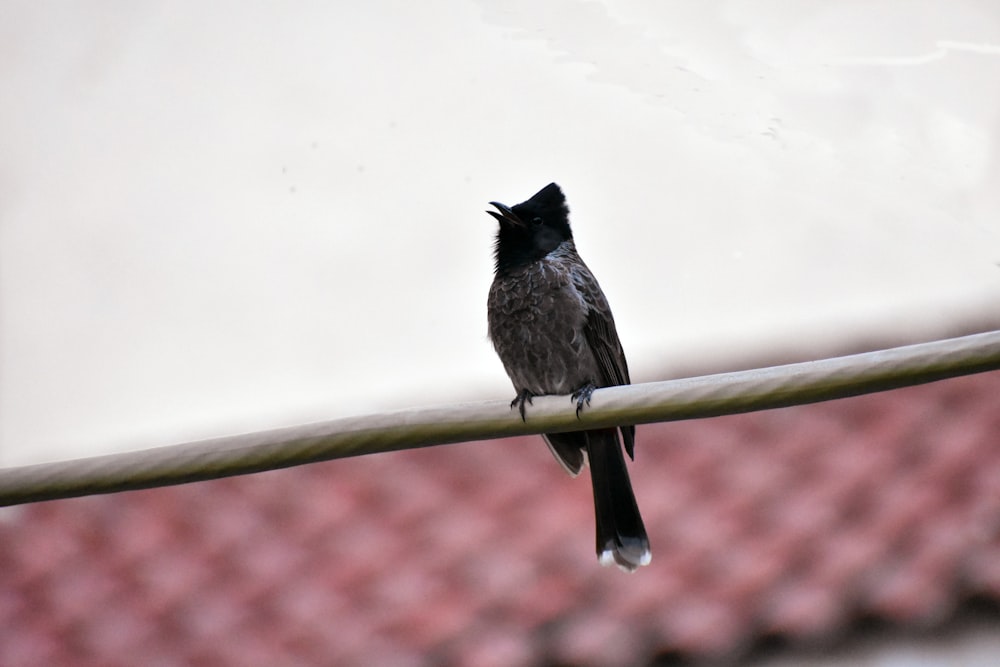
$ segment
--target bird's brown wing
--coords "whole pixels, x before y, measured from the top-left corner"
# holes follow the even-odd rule
[[[609,312],[602,312],[591,308],[588,314],[584,331],[589,346],[597,361],[602,375],[601,379],[601,386],[610,386],[625,385],[630,383],[626,359]]]
[[[579,279],[577,285],[582,292],[589,308],[584,326],[584,334],[589,347],[597,362],[600,371],[599,386],[613,386],[631,384],[625,355],[617,334],[612,314],[606,299],[592,274],[587,270]],[[621,426],[625,449],[630,458],[634,458],[634,426]]]

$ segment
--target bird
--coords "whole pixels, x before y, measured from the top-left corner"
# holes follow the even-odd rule
[[[576,250],[569,220],[569,210],[562,189],[552,182],[524,202],[511,206],[489,201],[496,210],[485,211],[499,222],[494,248],[494,278],[487,298],[488,336],[517,393],[510,406],[526,421],[526,406],[536,396],[569,394],[579,416],[596,388],[630,384],[626,359],[608,302],[598,282]],[[588,462],[593,489],[597,554],[601,565],[615,564],[625,571],[634,571],[651,561],[649,541],[634,495],[622,449],[634,460],[635,426],[626,426],[542,435],[552,454],[569,474],[575,478]]]

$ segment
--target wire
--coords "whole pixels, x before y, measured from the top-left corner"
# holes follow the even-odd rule
[[[573,404],[564,396],[535,397],[524,423],[506,401],[491,401],[382,413],[131,452],[50,463],[0,469],[0,506],[193,482],[372,453],[518,435],[709,417],[798,405],[909,386],[962,375],[1000,369],[1000,331],[997,331],[837,358],[744,371],[602,389],[593,393],[592,402],[577,418]]]

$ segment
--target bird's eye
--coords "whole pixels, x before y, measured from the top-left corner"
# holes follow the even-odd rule
[[[531,220],[531,224],[535,226],[541,225],[543,222],[541,218],[539,217],[535,217]]]

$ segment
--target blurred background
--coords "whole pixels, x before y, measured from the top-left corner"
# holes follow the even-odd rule
[[[166,3],[4,4],[0,31],[0,464],[8,466],[134,449],[402,407],[511,397],[512,389],[486,338],[485,299],[492,276],[490,199],[516,204],[553,180],[567,192],[578,247],[609,296],[635,382],[816,358],[997,328],[1000,316],[1000,8],[988,0],[842,3],[578,1],[492,3],[445,0],[433,3]],[[994,606],[1000,597],[1000,446],[995,441],[1000,378],[989,374],[887,394],[741,417],[641,427],[634,480],[653,541],[654,564],[631,577],[597,567],[588,483],[567,479],[536,437],[407,452],[167,489],[40,504],[3,511],[0,531],[0,664],[153,664],[643,664],[690,659],[943,665],[1000,651]]]

